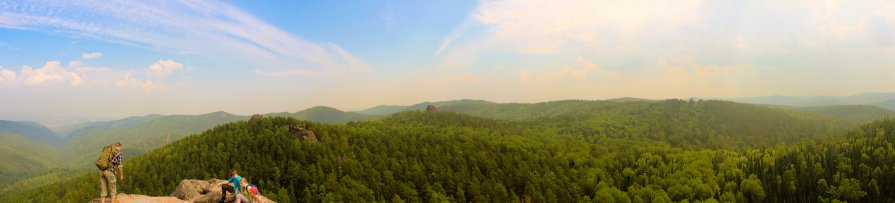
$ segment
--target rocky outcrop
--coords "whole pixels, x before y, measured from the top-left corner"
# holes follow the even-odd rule
[[[250,120],[259,120],[264,118],[264,116],[260,114],[255,114],[251,116]]]
[[[141,195],[137,195],[119,194],[119,202],[123,203],[138,202],[178,203],[185,202],[210,203],[218,203],[221,197],[222,184],[227,184],[227,180],[214,179],[209,180],[182,180],[176,189],[171,193],[169,197],[152,197]],[[227,197],[225,202],[235,202],[235,197],[232,193],[228,193]],[[276,203],[263,196],[260,196],[263,203]],[[90,202],[94,202],[98,203],[101,200],[98,198]],[[243,179],[242,185],[247,185],[248,183]],[[106,202],[110,202],[108,198]]]
[[[295,137],[300,138],[312,143],[317,141],[316,135],[315,135],[313,131],[307,130],[305,128],[295,125],[289,126],[289,130],[288,128],[289,133]]]
[[[435,106],[430,104],[428,106],[427,104],[426,111],[427,112],[437,112],[437,110]]]
[[[215,179],[211,180],[182,180],[176,189],[170,195],[179,199],[192,201],[207,195],[211,194],[214,186],[220,187],[220,184],[215,184],[226,181]],[[217,191],[218,196],[220,196],[220,188],[218,188]]]

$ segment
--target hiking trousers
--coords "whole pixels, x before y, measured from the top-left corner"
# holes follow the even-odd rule
[[[114,173],[110,170],[104,170],[100,172],[101,193],[101,197],[107,197],[109,193],[110,194],[112,195],[116,195],[117,190],[116,183],[116,178]],[[108,194],[107,191],[107,187],[108,189]]]
[[[222,199],[226,199],[226,193],[233,193],[234,195],[239,194],[237,190],[237,192],[234,192],[234,187],[228,184],[222,184]]]

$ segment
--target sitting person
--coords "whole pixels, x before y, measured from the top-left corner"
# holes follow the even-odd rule
[[[228,179],[228,183],[233,183],[233,185],[225,184],[222,185],[222,197],[220,201],[220,202],[224,202],[226,200],[226,196],[227,192],[229,192],[238,195],[242,189],[242,177],[238,175],[236,170],[234,168],[230,174],[230,178]]]
[[[260,194],[258,187],[254,185],[249,185],[246,187],[247,191],[247,196],[246,196],[242,194],[236,194],[236,203],[262,203],[262,199],[259,196],[259,192]]]

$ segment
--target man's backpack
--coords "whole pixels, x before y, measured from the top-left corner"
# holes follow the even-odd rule
[[[98,168],[98,169],[103,171],[108,169],[112,167],[113,163],[112,165],[111,161],[113,153],[113,147],[111,146],[106,146],[104,147],[103,147],[102,151],[99,157],[96,161],[95,164]]]

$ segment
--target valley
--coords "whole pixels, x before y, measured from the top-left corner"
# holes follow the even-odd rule
[[[886,177],[892,177],[890,153],[894,127],[890,111],[870,106],[773,107],[724,101],[646,100],[571,100],[535,103],[498,103],[476,100],[429,102],[408,106],[377,107],[359,112],[344,112],[331,108],[317,107],[296,113],[271,113],[257,119],[220,112],[191,116],[151,115],[90,124],[73,132],[59,149],[19,136],[16,142],[36,146],[39,152],[21,153],[16,158],[35,161],[3,162],[24,172],[5,176],[18,181],[8,186],[21,190],[0,189],[6,201],[33,199],[40,202],[66,200],[88,201],[97,193],[92,181],[92,159],[106,140],[120,140],[128,146],[124,151],[130,181],[119,188],[126,193],[164,196],[183,179],[209,179],[219,177],[233,167],[245,172],[245,177],[271,191],[264,196],[280,202],[303,201],[498,201],[561,202],[591,200],[601,202],[726,201],[819,201],[875,199],[891,199]],[[288,126],[301,126],[315,132],[319,141],[312,142],[289,135]],[[55,152],[60,156],[58,161],[48,161]],[[438,109],[430,113],[424,109],[430,105]],[[379,112],[368,116],[362,112]]]

